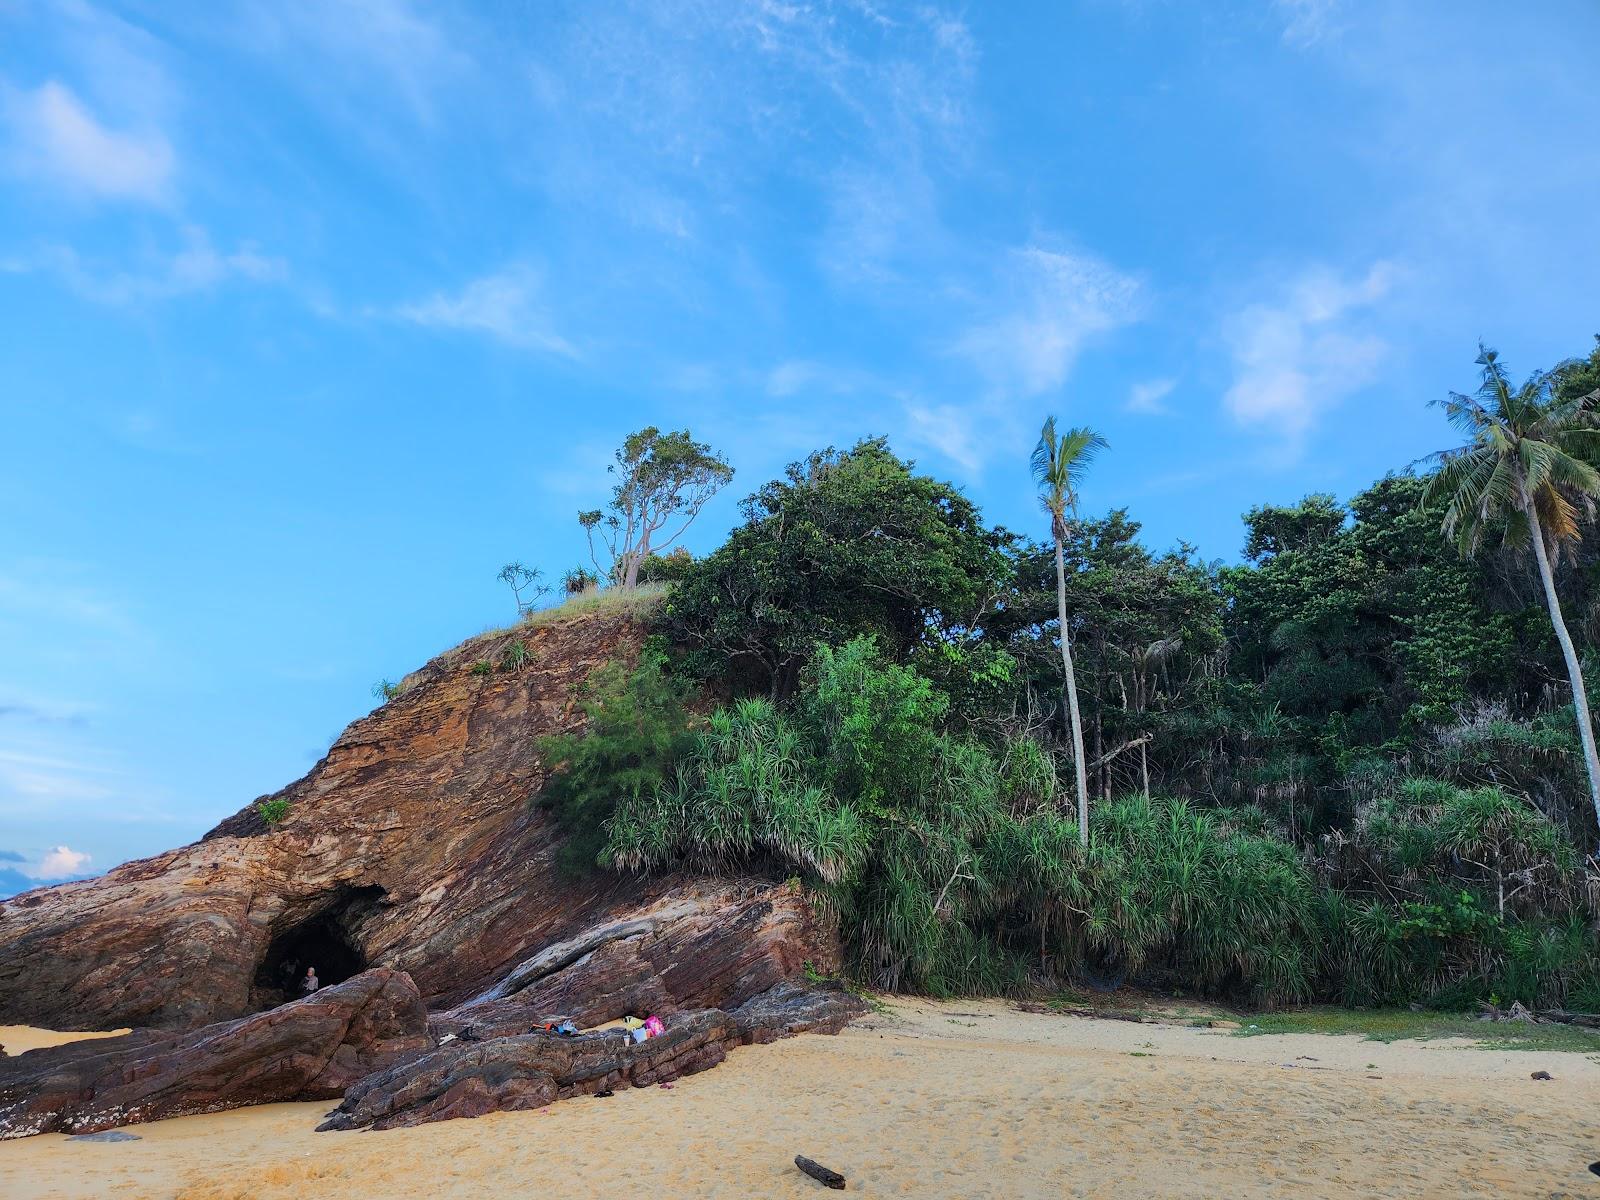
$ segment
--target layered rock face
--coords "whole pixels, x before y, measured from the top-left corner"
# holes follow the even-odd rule
[[[664,1035],[632,1044],[613,1030],[566,1038],[543,1032],[499,1037],[486,1041],[455,1039],[424,1056],[403,1062],[352,1086],[318,1131],[405,1127],[435,1121],[541,1107],[556,1100],[608,1090],[669,1082],[719,1065],[733,1048],[805,1032],[836,1033],[867,1008],[863,1000],[838,988],[807,989],[781,983],[730,1012],[716,1009],[683,1013],[669,1019]]]
[[[546,776],[534,739],[579,725],[578,686],[607,659],[635,654],[644,631],[626,615],[589,617],[485,635],[443,654],[405,680],[399,696],[349,727],[311,772],[273,797],[288,801],[288,817],[271,829],[250,806],[194,844],[117,868],[101,878],[28,892],[0,905],[0,1020],[87,1029],[127,1026],[188,1029],[258,1011],[285,1000],[308,965],[328,984],[380,965],[409,974],[444,1031],[462,1023],[521,1033],[550,1012],[596,1023],[629,1012],[735,1006],[796,972],[807,959],[826,971],[837,963],[834,939],[815,925],[801,895],[763,881],[565,876],[555,863],[560,841],[547,815],[528,804]]]
[[[186,1033],[146,1030],[114,1038],[80,1041],[0,1060],[0,1140],[48,1132],[81,1133],[171,1117],[218,1111],[254,1104],[339,1097],[354,1082],[430,1051],[426,1011],[414,983],[403,973],[377,969],[272,1011]]]

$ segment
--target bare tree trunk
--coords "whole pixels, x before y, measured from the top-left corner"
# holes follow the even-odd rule
[[[1524,500],[1524,510],[1529,522],[1535,554],[1551,622],[1563,653],[1573,695],[1574,706],[1597,823],[1600,824],[1600,756],[1597,752],[1593,724],[1580,664],[1560,607],[1551,564],[1536,506],[1531,500]]]
[[[1061,538],[1057,536],[1055,540],[1060,645],[1064,669],[1066,692],[1073,745],[1078,824],[1081,844],[1086,847],[1088,843],[1088,803],[1085,756],[1079,704],[1070,644],[1066,603],[1064,552]]]

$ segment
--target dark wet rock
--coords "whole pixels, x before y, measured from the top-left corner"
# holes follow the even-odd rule
[[[734,1047],[810,1031],[834,1033],[867,1008],[859,998],[840,988],[811,989],[784,982],[728,1013],[714,1008],[667,1017],[665,1034],[634,1044],[617,1032],[596,1032],[573,1038],[539,1032],[479,1040],[453,1039],[432,1052],[355,1084],[319,1129],[324,1131],[401,1127],[498,1111],[539,1108],[559,1099],[669,1082],[717,1066]]]
[[[432,1044],[426,1032],[426,1012],[414,982],[402,972],[375,970],[273,1010],[185,1033],[145,1030],[113,1038],[83,1040],[0,1060],[0,1139],[49,1132],[86,1133],[154,1120],[272,1102],[335,1098],[360,1079],[426,1052]]]
[[[706,1008],[730,1009],[799,972],[819,940],[803,896],[797,889],[765,884],[731,885],[707,881],[681,884],[669,897],[616,920],[597,924],[526,959],[485,992],[433,1018],[436,1035],[469,1030],[479,1037],[514,1036],[564,1016],[587,1028],[632,1013],[671,1013]]]
[[[768,1042],[806,1032],[833,1034],[839,1032],[851,1021],[870,1010],[865,1001],[835,981],[806,985],[786,981],[738,1006],[732,1014],[742,1041],[747,1044]]]
[[[664,1035],[638,1043],[629,1042],[618,1032],[597,1032],[573,1038],[539,1033],[468,1042],[452,1040],[426,1056],[355,1084],[320,1129],[392,1128],[508,1110],[537,1108],[568,1096],[667,1081],[716,1065],[739,1038],[732,1018],[717,1009],[670,1017]]]

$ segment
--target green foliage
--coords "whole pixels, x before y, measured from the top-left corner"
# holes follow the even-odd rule
[[[665,627],[672,639],[689,650],[692,668],[783,699],[794,692],[802,668],[817,644],[840,645],[859,635],[872,635],[893,659],[932,640],[958,640],[975,629],[992,606],[1009,573],[1004,551],[1009,536],[984,527],[973,504],[952,485],[917,473],[880,439],[862,442],[848,452],[823,451],[789,467],[785,478],[768,484],[744,502],[745,522],[734,530],[723,547],[688,567],[667,604]]]
[[[551,810],[567,836],[562,853],[562,865],[575,872],[592,869],[606,837],[606,825],[616,807],[631,805],[656,795],[674,763],[689,745],[689,688],[666,672],[666,658],[661,649],[648,645],[631,671],[621,660],[599,667],[585,685],[580,707],[586,716],[585,732],[544,737],[536,744],[552,772],[538,798],[541,805]]]
[[[510,642],[503,651],[500,660],[499,669],[504,672],[514,672],[519,671],[525,667],[529,660],[529,653],[526,644],[519,638]]]
[[[692,566],[693,558],[685,548],[679,547],[666,554],[652,553],[640,560],[637,579],[639,583],[670,584],[680,581]]]
[[[1092,811],[1087,848],[1059,790],[1075,773],[1063,706],[1055,550],[989,527],[955,486],[921,474],[878,440],[811,456],[745,501],[743,524],[704,559],[641,557],[638,574],[667,581],[653,615],[685,678],[703,678],[725,703],[693,730],[679,711],[670,748],[635,761],[617,753],[621,727],[587,740],[599,757],[573,777],[586,800],[569,826],[605,833],[601,862],[629,871],[692,867],[799,877],[817,905],[840,919],[850,977],[876,988],[993,991],[1127,978],[1271,1004],[1338,998],[1347,1003],[1467,1006],[1482,998],[1600,1007],[1600,879],[1573,709],[1537,580],[1503,548],[1463,560],[1441,536],[1432,476],[1391,475],[1343,503],[1327,494],[1249,512],[1241,564],[1202,563],[1190,546],[1152,554],[1127,511],[1079,515],[1070,472],[1060,493],[1063,577]],[[1566,544],[1552,584],[1575,614],[1588,670],[1600,676],[1600,539]],[[1570,414],[1600,379],[1600,350],[1494,402]],[[1540,450],[1518,469],[1544,477],[1577,515],[1574,471]],[[1544,430],[1575,453],[1585,437]],[[655,684],[678,687],[658,663]]]
[[[291,803],[288,798],[280,796],[256,802],[255,807],[262,820],[270,827],[275,827],[284,821],[290,812]]]
[[[949,702],[912,668],[893,665],[871,638],[858,638],[837,649],[819,647],[794,708],[786,714],[768,699],[747,698],[717,712],[695,738],[671,785],[630,798],[618,806],[606,855],[618,866],[640,869],[686,861],[710,868],[772,864],[775,871],[800,873],[841,916],[855,975],[874,987],[950,989],[986,979],[997,986],[1017,976],[1002,948],[977,937],[960,916],[989,883],[978,875],[983,839],[1012,809],[1035,809],[1053,795],[1054,775],[1040,770],[1043,757],[1016,750],[1005,757],[938,728]]]
[[[564,594],[569,597],[574,596],[599,587],[600,580],[597,573],[579,565],[570,569],[562,575],[560,583]]]
[[[493,664],[486,660],[479,660],[471,667],[470,672],[473,676],[480,677],[484,677],[491,676],[494,672]]]
[[[397,697],[403,689],[403,684],[384,678],[375,683],[370,691],[373,697],[385,703]]]
[[[609,469],[616,480],[607,509],[579,512],[578,519],[585,531],[597,573],[610,583],[631,589],[640,582],[640,564],[667,549],[685,530],[711,498],[731,481],[734,472],[721,455],[713,453],[707,444],[695,441],[687,430],[664,433],[652,426],[629,435]]]

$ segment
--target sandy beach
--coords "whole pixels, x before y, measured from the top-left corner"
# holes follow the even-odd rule
[[[327,1103],[278,1105],[131,1127],[138,1142],[96,1143],[49,1135],[0,1144],[0,1194],[12,1200],[118,1197],[181,1200],[272,1200],[309,1195],[395,1198],[512,1196],[789,1197],[824,1193],[790,1164],[801,1152],[847,1174],[850,1192],[923,1197],[1600,1196],[1600,1181],[1586,1167],[1600,1157],[1600,1055],[1483,1050],[1452,1042],[1375,1043],[1351,1036],[1293,1035],[1241,1038],[1221,1030],[1024,1013],[998,1002],[900,1002],[837,1037],[806,1036],[738,1052],[717,1069],[662,1088],[566,1102],[544,1109],[379,1133],[314,1134]]]

